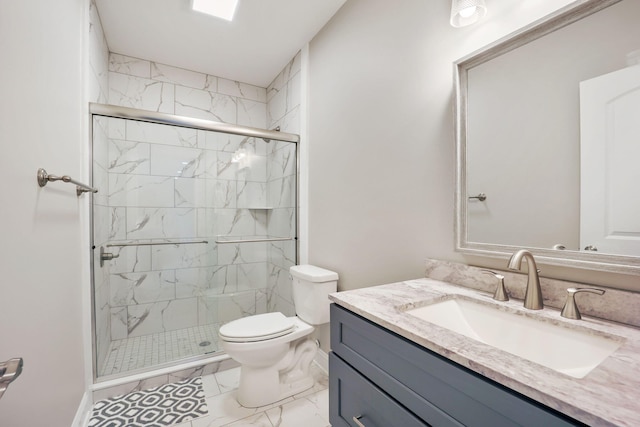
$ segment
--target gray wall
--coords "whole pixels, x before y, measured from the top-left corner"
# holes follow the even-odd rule
[[[467,257],[455,252],[453,219],[454,197],[453,66],[454,61],[568,3],[555,1],[488,2],[489,12],[485,20],[474,26],[456,29],[449,25],[450,1],[406,0],[401,5],[383,0],[348,0],[331,22],[311,41],[309,51],[309,262],[337,271],[340,275],[339,290],[345,290],[423,276],[423,260],[428,257],[505,269],[507,260]],[[636,277],[545,266],[543,271],[547,276],[631,288]]]
[[[438,39],[428,36],[432,32],[447,31],[448,15],[436,20],[428,17],[445,11],[429,11],[431,2],[409,1],[400,6],[389,2],[349,0],[310,45],[309,91],[309,259],[311,263],[337,271],[340,276],[339,289],[349,289],[418,277],[423,274],[423,258],[437,255],[428,240],[440,242],[446,252],[453,251],[452,226],[453,172],[449,170],[453,157],[452,130],[440,124],[451,119],[450,85],[435,83],[447,79],[453,70],[447,63],[442,67],[430,66],[434,54],[447,49]]]
[[[85,390],[85,371],[84,356],[90,344],[82,340],[90,325],[88,313],[83,311],[83,299],[88,298],[90,283],[88,273],[88,240],[83,233],[87,229],[88,197],[76,198],[74,185],[55,182],[40,190],[36,182],[36,171],[40,166],[53,174],[67,174],[82,181],[87,179],[87,111],[83,86],[84,42],[87,20],[86,4],[83,0],[37,0],[29,2],[2,2],[0,9],[0,53],[2,60],[0,87],[0,167],[3,179],[1,190],[3,205],[0,215],[0,233],[3,243],[0,247],[0,361],[23,356],[25,365],[22,375],[10,386],[0,402],[0,425],[9,427],[36,426],[67,427],[71,425]]]

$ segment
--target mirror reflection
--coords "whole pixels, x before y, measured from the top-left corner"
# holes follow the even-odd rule
[[[640,1],[624,0],[514,49],[482,61],[463,61],[458,64],[462,81],[461,89],[466,96],[466,117],[460,143],[466,154],[466,182],[460,183],[460,206],[467,230],[461,240],[463,248],[466,244],[504,245],[564,251],[557,256],[562,257],[570,251],[631,256],[640,256],[640,168],[636,165],[640,155],[640,29],[636,22],[640,12]]]

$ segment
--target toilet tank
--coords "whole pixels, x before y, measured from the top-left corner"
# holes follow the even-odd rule
[[[292,279],[292,286],[294,303],[297,316],[302,320],[311,325],[319,325],[329,322],[330,302],[328,298],[329,294],[337,291],[337,286],[338,274],[334,272],[312,265],[298,265],[290,267],[290,272]]]

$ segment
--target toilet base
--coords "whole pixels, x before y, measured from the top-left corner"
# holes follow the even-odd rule
[[[314,384],[314,380],[309,370],[318,348],[317,342],[312,340],[303,340],[291,348],[288,355],[284,357],[283,361],[287,365],[281,370],[278,366],[265,368],[261,367],[257,368],[241,364],[240,382],[237,393],[237,401],[244,407],[253,408],[268,405],[282,400],[311,388]]]
[[[261,383],[256,389],[252,383],[247,386],[238,388],[237,397],[237,401],[241,406],[249,408],[255,408],[269,405],[282,400],[309,389],[314,386],[314,379],[310,375],[306,378],[301,379],[295,383],[291,384],[278,384],[278,389],[276,393],[265,393],[265,384]]]

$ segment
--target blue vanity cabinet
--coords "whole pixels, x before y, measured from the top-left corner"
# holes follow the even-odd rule
[[[329,398],[331,427],[350,427],[441,426],[449,427],[472,426],[486,427],[515,426],[548,427],[583,426],[585,425],[469,370],[333,303],[331,309],[331,351],[329,357]]]
[[[329,355],[330,371],[332,373],[337,395],[331,389],[330,394],[339,396],[339,406],[343,410],[337,410],[335,416],[332,414],[330,419],[332,427],[356,425],[354,418],[366,427],[379,426],[425,427],[429,426],[380,389],[357,372],[333,353]]]

